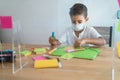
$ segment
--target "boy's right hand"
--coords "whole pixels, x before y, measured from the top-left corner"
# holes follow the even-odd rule
[[[75,40],[74,45],[74,47],[78,47],[83,45],[87,43],[86,40],[87,39],[77,39],[79,40]]]
[[[60,43],[56,38],[52,38],[50,35],[49,40],[49,42],[52,46],[57,45],[61,44]]]

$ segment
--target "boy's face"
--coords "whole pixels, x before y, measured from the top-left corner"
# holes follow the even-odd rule
[[[84,23],[88,21],[88,18],[85,18],[83,14],[79,15],[75,15],[71,16],[71,20],[73,24],[77,25],[78,24]]]

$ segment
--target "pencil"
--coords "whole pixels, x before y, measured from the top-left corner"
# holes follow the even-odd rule
[[[56,48],[52,49],[52,50],[48,52],[50,54],[56,50],[58,48]]]

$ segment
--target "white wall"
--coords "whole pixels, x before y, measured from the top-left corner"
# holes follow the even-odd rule
[[[47,2],[44,0],[0,0],[0,15],[11,15],[13,16],[13,20],[16,21],[16,20],[20,21],[23,31],[25,43],[33,43],[46,44],[46,41],[48,44],[48,37],[52,31],[56,31],[57,21],[57,0],[47,0]],[[5,36],[5,34],[9,35],[9,33],[5,31],[3,33]],[[6,38],[4,35],[3,39],[6,40],[7,36]]]
[[[88,8],[88,16],[89,18],[88,25],[99,26],[112,26],[116,25],[116,13],[118,9],[117,0],[0,0],[0,15],[11,15],[13,16],[13,20],[16,21],[16,20],[20,22],[23,30],[23,33],[20,33],[24,35],[22,40],[24,43],[43,44],[48,44],[48,38],[51,34],[52,30],[53,31],[55,32],[57,37],[59,37],[63,30],[67,27],[71,26],[71,23],[69,15],[69,10],[71,6],[75,3],[80,2],[85,4]],[[2,31],[3,36],[2,34],[3,39],[8,41],[7,37],[8,38],[10,38],[10,33],[12,32]],[[116,33],[115,36],[116,37],[118,37],[119,33]],[[117,38],[116,39],[115,41],[120,41],[120,40]]]

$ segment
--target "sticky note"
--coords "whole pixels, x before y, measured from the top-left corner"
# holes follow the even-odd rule
[[[118,0],[118,4],[120,8],[120,0]]]
[[[66,59],[68,60],[73,58],[75,56],[70,53],[68,53],[66,54],[61,56],[61,58]]]
[[[118,57],[120,57],[120,42],[117,42],[117,45]]]
[[[117,31],[119,31],[120,33],[120,19],[118,20]]]
[[[48,60],[36,60],[34,63],[34,68],[38,69],[39,68],[52,68],[59,67],[57,59],[50,59]]]
[[[34,50],[33,51],[37,54],[41,54],[46,53],[46,48],[34,48]]]
[[[117,19],[120,19],[120,10],[118,10],[117,13]]]
[[[27,56],[31,55],[32,53],[33,52],[26,50],[24,50],[20,52],[22,55]]]
[[[32,60],[43,60],[47,59],[43,56],[37,56],[32,58],[34,59]]]
[[[11,29],[12,27],[12,17],[10,16],[0,16],[0,25],[2,29]]]

